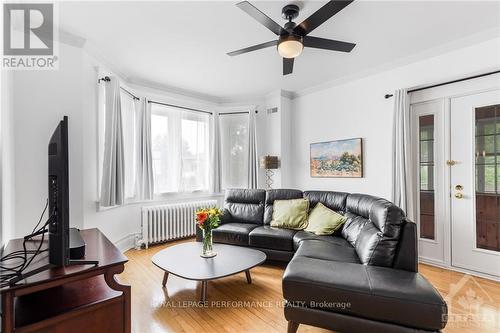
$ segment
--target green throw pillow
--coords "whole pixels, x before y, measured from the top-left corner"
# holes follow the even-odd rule
[[[347,218],[328,208],[319,202],[311,212],[309,216],[308,227],[304,230],[315,233],[317,235],[331,235],[343,225],[346,222]]]
[[[294,199],[290,200],[275,200],[273,206],[273,211],[272,220],[270,225],[273,227],[283,228],[297,230],[303,230],[307,225],[308,221],[307,221],[309,206],[309,201],[306,199]]]

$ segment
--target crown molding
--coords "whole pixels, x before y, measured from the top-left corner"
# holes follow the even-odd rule
[[[397,59],[372,68],[367,69],[351,75],[342,76],[342,77],[303,89],[296,91],[292,93],[293,99],[307,95],[360,79],[385,72],[387,72],[428,59],[449,53],[457,50],[475,46],[482,43],[495,40],[500,38],[500,28],[493,28],[474,34],[459,39],[409,56]]]
[[[59,28],[58,35],[57,40],[58,38],[58,42],[63,43],[67,45],[79,48],[83,48],[86,42],[86,39],[77,35],[71,33]]]
[[[155,90],[180,96],[185,97],[190,99],[201,100],[215,104],[220,104],[220,98],[217,96],[201,93],[186,89],[176,87],[168,85],[162,84],[144,79],[135,77],[127,77],[127,82],[134,85]]]

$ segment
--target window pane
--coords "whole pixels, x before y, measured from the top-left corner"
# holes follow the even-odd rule
[[[420,189],[423,191],[433,191],[434,189],[434,165],[421,165],[420,168]]]
[[[495,107],[483,107],[481,108],[477,108],[475,113],[476,121],[476,136],[482,135],[495,134]]]
[[[478,164],[476,167],[476,191],[481,193],[490,192],[495,192],[495,165],[482,165]]]
[[[434,144],[433,140],[429,140],[427,141],[421,141],[420,144],[420,159],[421,163],[428,162],[433,162],[434,158],[433,146]]]
[[[152,109],[152,127],[153,165],[155,188],[156,193],[204,191],[208,190],[209,168],[209,116],[205,114],[183,111],[177,108],[153,104]]]
[[[495,135],[489,135],[487,136],[476,136],[476,163],[495,163]]]
[[[136,129],[135,112],[134,99],[122,91],[120,95],[121,99],[122,119],[123,128],[124,150],[124,158],[125,166],[124,164],[125,178],[125,194],[126,198],[133,198],[135,195],[136,167],[136,148],[135,143]]]
[[[248,169],[248,114],[234,114],[230,115],[220,115],[221,144],[222,168],[222,189],[233,188],[244,188],[248,187],[247,179]]]
[[[427,118],[427,120],[421,120],[420,135],[420,139],[423,140],[432,140],[433,138],[433,126],[427,126],[424,124],[429,123],[429,119],[428,116],[420,117],[422,118]]]
[[[420,184],[419,207],[420,238],[434,239],[435,235],[434,226],[435,222],[434,207],[435,203],[434,196],[434,115],[419,116],[419,170]]]

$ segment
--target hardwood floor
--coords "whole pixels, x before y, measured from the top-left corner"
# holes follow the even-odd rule
[[[162,288],[163,272],[151,263],[152,255],[166,247],[186,241],[194,241],[190,239],[152,247],[146,250],[130,250],[125,253],[129,259],[124,272],[119,277],[120,282],[132,285],[132,325],[134,333],[197,332],[286,332],[287,323],[283,315],[282,302],[281,282],[284,266],[265,265],[252,269],[253,284],[247,285],[244,273],[218,280],[209,282],[208,287],[208,298],[209,306],[198,306],[196,302],[199,297],[201,283],[186,280],[170,275],[166,289]],[[420,272],[427,277],[448,302],[450,318],[447,326],[444,331],[465,333],[470,332],[500,332],[500,283],[425,265],[420,265]],[[300,325],[298,332],[328,332],[311,326]]]

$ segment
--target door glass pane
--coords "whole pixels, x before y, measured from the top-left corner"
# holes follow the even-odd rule
[[[419,173],[420,181],[419,210],[420,232],[420,238],[435,239],[435,219],[434,206],[435,206],[434,191],[434,115],[419,116]]]
[[[433,140],[427,140],[425,141],[421,141],[420,144],[420,160],[422,163],[427,162],[432,162],[434,158],[433,146],[434,142]]]
[[[496,157],[500,154],[500,105],[494,105],[475,109],[475,170],[476,210],[476,247],[496,251],[500,251],[500,216],[499,212],[500,174],[500,159]]]
[[[495,164],[495,158],[496,154],[495,149],[496,144],[495,141],[495,135],[487,135],[485,136],[481,135],[476,137],[476,162],[482,164],[486,163],[490,163]]]

